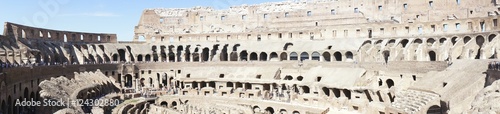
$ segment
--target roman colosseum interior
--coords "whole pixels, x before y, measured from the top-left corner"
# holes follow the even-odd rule
[[[1,64],[0,87],[0,114],[39,113],[96,113],[119,114],[125,113],[172,114],[346,114],[357,113],[380,114],[496,114],[500,113],[500,65],[499,58],[500,54],[499,0],[323,0],[305,2],[291,1],[235,6],[225,9],[214,9],[209,7],[145,9],[134,31],[134,41],[118,41],[117,34],[99,33],[88,33],[46,29],[5,22],[0,44],[0,60]],[[62,102],[66,106],[20,106],[15,103],[22,99],[37,101],[49,100]],[[102,100],[120,102],[103,105],[70,103],[79,100]]]

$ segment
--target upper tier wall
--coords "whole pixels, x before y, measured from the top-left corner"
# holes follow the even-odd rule
[[[348,38],[371,37],[375,37],[413,36],[431,34],[443,34],[466,33],[492,30],[496,29],[496,16],[490,18],[489,16],[495,15],[498,10],[493,2],[486,0],[454,0],[424,1],[396,0],[392,1],[382,0],[356,0],[352,1],[327,1],[305,2],[291,2],[269,3],[250,6],[238,6],[232,7],[228,10],[215,10],[211,8],[205,8],[199,7],[188,9],[146,9],[141,17],[139,24],[135,29],[135,42],[144,39],[148,42],[206,41],[243,40],[262,40],[273,39],[277,40],[306,39]]]
[[[4,28],[4,35],[12,38],[20,39],[24,38],[31,39],[37,39],[50,40],[63,42],[80,43],[116,43],[117,41],[117,35],[115,34],[97,33],[89,33],[79,32],[65,31],[53,30],[41,28],[31,27],[12,23],[6,22]]]

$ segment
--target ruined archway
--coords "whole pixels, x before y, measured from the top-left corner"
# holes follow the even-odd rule
[[[137,57],[137,61],[143,61],[143,56],[142,55],[138,55]]]
[[[306,52],[302,52],[300,55],[300,61],[307,60],[309,59],[309,54]]]
[[[436,59],[436,53],[433,51],[429,51],[428,53],[429,57],[429,60],[432,61],[436,61],[437,57]]]
[[[404,39],[400,42],[403,48],[405,48],[409,42],[409,40],[408,39]]]
[[[394,81],[392,79],[388,79],[387,78],[386,83],[389,89],[390,88],[394,86]]]
[[[336,61],[342,61],[342,54],[339,52],[335,52],[334,55]]]
[[[280,61],[283,61],[288,59],[288,56],[286,52],[282,52],[280,55]]]
[[[442,110],[440,106],[435,105],[431,106],[427,111],[427,114],[442,114]]]
[[[120,61],[125,62],[126,60],[126,54],[125,56],[126,52],[125,54],[126,51],[123,49],[119,49],[118,52]]]
[[[492,42],[496,36],[496,34],[491,34],[490,36],[489,34],[488,41],[488,42]]]
[[[149,54],[145,55],[144,59],[146,60],[144,61],[151,61],[151,56],[152,55]]]
[[[466,44],[471,40],[471,37],[467,36],[466,36],[463,41],[465,45]]]
[[[353,53],[349,51],[347,52],[346,52],[345,56],[346,54],[346,59],[349,60],[353,60],[354,58],[353,57]]]
[[[290,60],[298,60],[298,54],[296,52],[292,52],[290,55]]]
[[[254,52],[253,51],[250,55],[250,61],[254,61],[258,60],[258,55]]]
[[[276,52],[272,52],[270,55],[270,60],[278,60],[278,54]]]
[[[259,60],[262,61],[267,61],[267,57],[268,57],[266,53],[265,52],[261,52],[260,55]]]
[[[126,82],[125,83],[125,87],[130,87],[128,88],[132,87],[133,80],[132,75],[128,74],[126,75],[125,76]]]
[[[321,54],[317,52],[313,52],[311,55],[311,60],[321,61],[320,60],[320,58]]]
[[[323,55],[324,60],[328,62],[332,61],[331,60],[331,56],[329,52],[324,52]]]
[[[240,60],[243,61],[247,61],[248,59],[247,60],[248,54],[246,50],[245,50],[241,52],[240,53]]]

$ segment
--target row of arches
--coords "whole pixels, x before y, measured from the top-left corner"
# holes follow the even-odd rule
[[[37,108],[35,107],[37,106],[17,106],[15,105],[17,100],[21,100],[22,101],[24,100],[29,101],[33,100],[34,101],[39,101],[40,99],[39,95],[39,91],[35,92],[36,91],[31,91],[26,87],[25,86],[22,96],[18,96],[20,97],[16,99],[9,95],[7,98],[1,101],[0,108],[1,108],[0,113],[7,114],[15,114],[23,112],[28,113],[35,113]]]
[[[116,40],[116,35],[114,34],[106,34],[88,33],[84,33],[70,32],[51,30],[34,28],[21,25],[20,25],[9,23],[10,27],[15,28],[15,34],[14,32],[15,37],[19,39],[24,38],[40,38],[52,40],[57,40],[63,42],[110,42]]]

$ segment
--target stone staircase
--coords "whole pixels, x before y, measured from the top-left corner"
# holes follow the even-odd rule
[[[422,107],[427,105],[427,103],[436,99],[439,98],[439,95],[433,93],[415,90],[403,90],[403,91],[396,94],[395,102],[392,103],[392,107],[394,108],[403,110],[409,114],[414,114],[420,111]]]

